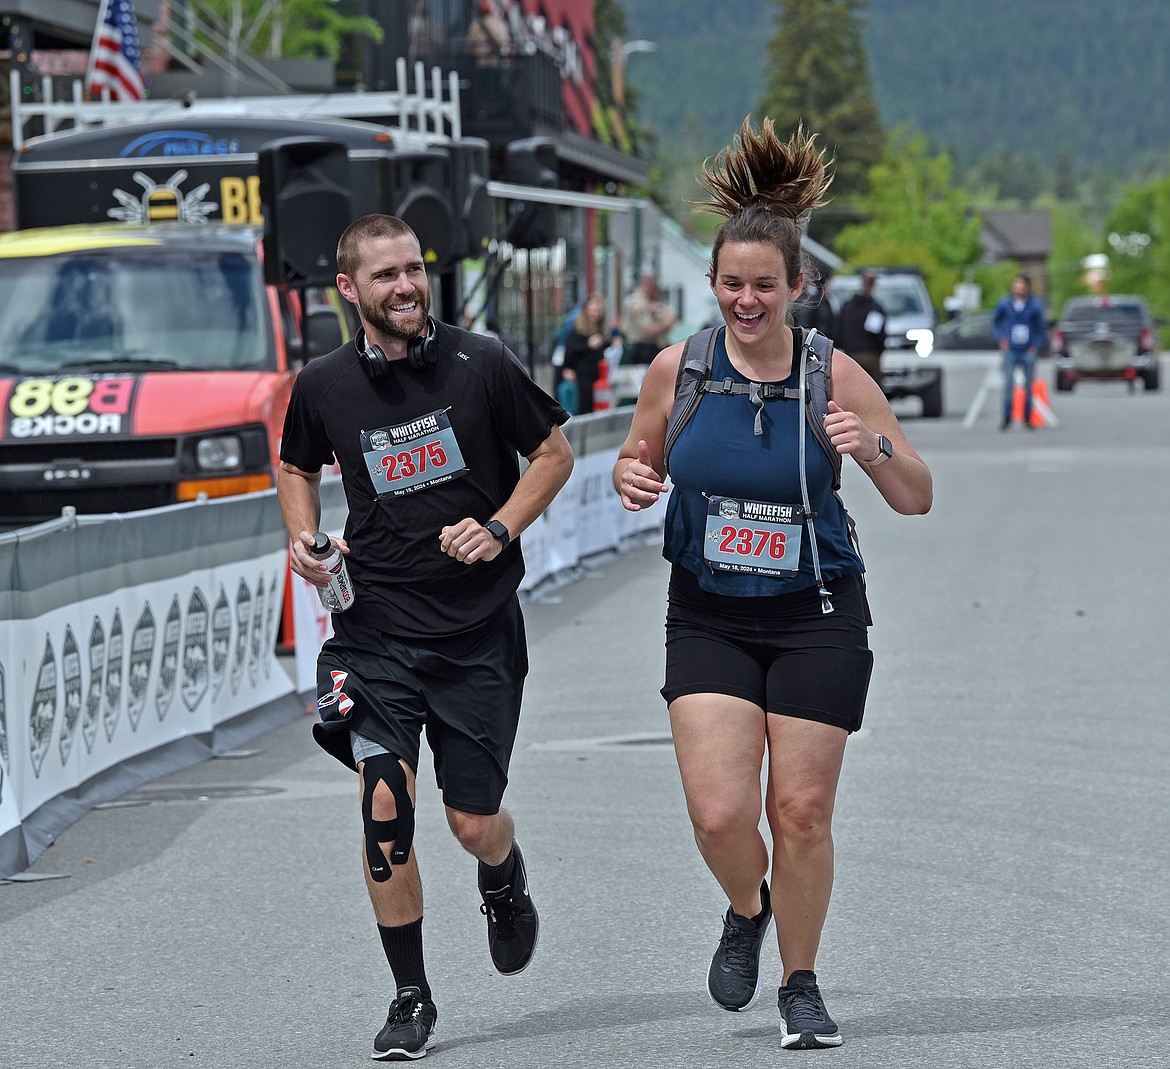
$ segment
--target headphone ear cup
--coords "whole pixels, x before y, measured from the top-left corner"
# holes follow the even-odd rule
[[[389,368],[389,362],[380,347],[376,345],[367,345],[364,333],[360,328],[355,338],[359,363],[366,375],[372,380],[376,380],[388,374]]]
[[[408,342],[408,360],[411,367],[418,370],[425,370],[433,366],[437,359],[437,350],[434,339],[434,331],[432,326],[425,335],[416,336]]]

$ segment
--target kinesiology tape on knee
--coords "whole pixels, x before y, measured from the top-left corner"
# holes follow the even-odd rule
[[[390,855],[390,864],[404,864],[408,858],[414,832],[414,807],[409,795],[405,773],[397,758],[390,754],[378,754],[364,761],[364,791],[362,801],[362,813],[365,830],[365,849],[371,876],[376,882],[385,882],[391,878],[391,866],[387,863],[380,844],[386,842],[395,843]],[[373,795],[379,782],[385,783],[394,797],[397,816],[392,820],[378,821],[373,819]]]

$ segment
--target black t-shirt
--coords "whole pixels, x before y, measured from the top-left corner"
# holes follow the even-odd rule
[[[512,493],[520,474],[518,456],[534,453],[555,425],[566,423],[569,414],[534,383],[516,357],[499,341],[439,323],[434,334],[439,357],[432,367],[416,370],[405,360],[393,361],[388,374],[372,381],[362,369],[353,342],[308,363],[294,384],[283,432],[281,459],[309,473],[338,461],[349,511],[344,534],[351,550],[346,559],[357,596],[350,617],[383,632],[414,638],[462,633],[487,620],[513,596],[523,578],[524,566],[518,540],[492,561],[466,565],[440,550],[440,530],[469,516],[485,523]]]

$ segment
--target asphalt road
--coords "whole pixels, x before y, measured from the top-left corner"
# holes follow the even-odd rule
[[[532,668],[507,802],[516,816],[544,926],[537,958],[522,976],[502,978],[489,965],[473,865],[448,834],[430,775],[420,775],[419,849],[427,897],[425,928],[430,977],[439,1007],[438,1045],[427,1058],[450,1068],[771,1066],[791,1058],[865,1068],[1170,1066],[1170,895],[1167,593],[1170,583],[1165,531],[1170,511],[1170,391],[1129,395],[1121,384],[1087,384],[1052,398],[1060,426],[1000,433],[995,398],[965,427],[987,362],[959,355],[947,359],[947,417],[919,420],[906,402],[904,427],[934,471],[937,505],[927,518],[893,516],[858,470],[848,470],[845,489],[868,563],[876,664],[865,727],[849,742],[836,822],[838,878],[817,972],[847,1042],[835,1052],[782,1052],[773,995],[739,1016],[716,1009],[703,984],[725,905],[692,844],[660,697],[665,566],[653,546],[601,563],[582,580],[527,608]],[[365,1064],[391,991],[358,869],[360,822],[353,779],[313,746],[307,719],[255,739],[253,757],[216,760],[167,777],[70,827],[30,870],[65,878],[0,886],[0,1063],[18,1069],[80,1065],[100,1069],[350,1067]],[[765,962],[769,985],[781,979],[775,953]]]

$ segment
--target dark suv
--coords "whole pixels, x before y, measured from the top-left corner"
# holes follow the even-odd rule
[[[1051,349],[1054,360],[1055,389],[1069,392],[1080,379],[1124,379],[1133,392],[1140,377],[1146,390],[1158,390],[1160,383],[1157,324],[1145,300],[1135,295],[1088,296],[1068,299],[1052,334]]]

